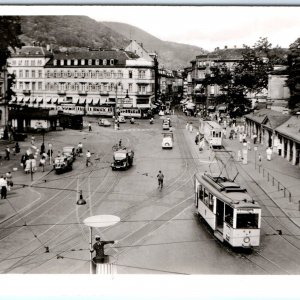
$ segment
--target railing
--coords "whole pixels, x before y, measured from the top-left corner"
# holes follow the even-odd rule
[[[287,188],[271,174],[266,169],[261,166],[263,165],[258,165],[258,166],[259,173],[262,173],[263,177],[267,177],[268,182],[272,182],[272,186],[278,185],[277,186],[278,191],[282,190],[283,192],[284,197],[286,197],[288,194],[289,201],[292,202],[292,195],[288,188]],[[300,209],[300,201],[299,203],[299,211]]]
[[[23,90],[23,94],[31,94],[31,90],[25,89]]]

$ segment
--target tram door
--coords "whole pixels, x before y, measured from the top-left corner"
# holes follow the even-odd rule
[[[217,222],[216,226],[218,230],[222,230],[223,229],[224,215],[224,203],[218,199],[217,198],[216,211],[216,224]]]

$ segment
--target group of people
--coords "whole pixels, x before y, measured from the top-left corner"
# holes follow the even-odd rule
[[[6,199],[7,197],[7,191],[11,191],[10,190],[13,185],[12,179],[12,175],[10,171],[6,173],[5,176],[1,176],[0,179],[0,187],[1,199]]]

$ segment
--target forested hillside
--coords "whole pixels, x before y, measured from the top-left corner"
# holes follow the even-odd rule
[[[135,39],[138,43],[143,43],[144,47],[147,51],[158,53],[160,66],[164,66],[171,69],[183,68],[189,65],[190,60],[194,59],[196,55],[203,53],[203,49],[199,47],[171,42],[163,41],[136,27],[124,23],[106,22],[98,22],[86,16],[22,16],[21,21],[23,34],[20,39],[27,44],[37,42],[44,46],[49,44],[55,51],[64,47],[76,49],[84,47],[99,48],[124,48],[130,43],[130,39]]]

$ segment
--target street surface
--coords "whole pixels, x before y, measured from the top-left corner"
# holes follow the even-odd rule
[[[1,161],[1,174],[17,166],[19,170],[13,173],[14,186],[7,199],[0,202],[0,273],[29,274],[39,273],[48,274],[89,274],[89,229],[82,223],[85,218],[95,215],[115,215],[121,218],[121,222],[105,229],[94,229],[93,235],[99,234],[104,240],[118,240],[118,244],[107,246],[106,251],[110,256],[119,274],[277,274],[300,274],[300,255],[299,226],[287,218],[260,187],[260,183],[248,166],[236,164],[226,152],[214,153],[207,149],[200,152],[194,142],[196,131],[190,132],[186,130],[186,121],[192,121],[195,126],[199,123],[196,118],[188,118],[180,114],[170,116],[174,134],[174,147],[170,150],[163,150],[161,146],[162,138],[162,117],[156,117],[152,126],[148,120],[136,120],[136,124],[120,124],[120,131],[115,131],[112,126],[107,128],[97,126],[96,119],[87,119],[92,121],[92,131],[88,131],[86,126],[83,131],[70,130],[50,132],[45,135],[45,145],[48,150],[48,142],[53,145],[54,155],[65,146],[76,146],[80,140],[83,144],[84,155],[76,159],[72,171],[57,175],[53,172],[48,160],[45,172],[41,172],[40,167],[33,175],[33,182],[30,174],[24,174],[20,167],[21,154],[29,147],[29,141],[20,143],[21,153],[12,157],[12,161]],[[228,172],[239,172],[237,179],[260,204],[263,210],[263,217],[261,235],[261,246],[253,251],[238,251],[218,242],[205,224],[200,222],[194,208],[193,177],[195,172],[217,170],[220,166],[220,161],[227,164]],[[133,149],[135,153],[133,167],[125,171],[112,171],[110,166],[113,152],[111,147],[121,139],[124,145]],[[161,169],[165,177],[163,190],[158,189],[156,174]],[[235,151],[239,145],[237,141],[225,140],[225,147]],[[92,154],[92,166],[85,167],[85,153],[88,149]],[[76,205],[80,190],[87,203],[84,207]],[[43,137],[36,135],[36,144],[39,148]],[[277,229],[283,230],[287,234],[279,235]]]

